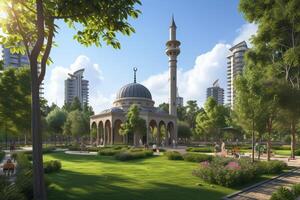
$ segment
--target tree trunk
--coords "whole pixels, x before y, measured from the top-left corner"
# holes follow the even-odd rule
[[[39,88],[37,76],[38,75],[37,68],[37,60],[32,59],[30,60],[31,70],[31,82],[32,104],[32,118],[31,122],[32,128],[32,135],[33,157],[33,176],[34,182],[33,180],[34,199],[37,200],[46,200],[46,193],[44,181],[44,176],[42,148],[42,143],[41,124],[40,111],[39,92]]]
[[[295,152],[296,136],[295,123],[294,119],[291,124],[291,159],[295,159]]]
[[[270,118],[268,122],[268,133],[267,148],[267,161],[270,161],[271,159],[271,147],[272,149],[271,145],[271,141],[272,125],[272,119]]]
[[[254,150],[255,146],[255,140],[254,125],[254,119],[252,122],[252,161],[254,164],[255,158],[255,148]]]

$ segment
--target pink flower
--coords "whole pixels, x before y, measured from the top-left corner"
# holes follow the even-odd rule
[[[230,169],[237,170],[241,169],[240,165],[236,162],[232,161],[228,163],[225,167],[225,168]]]
[[[200,165],[200,166],[205,167],[209,167],[210,163],[207,161],[203,161],[205,162],[201,162]]]

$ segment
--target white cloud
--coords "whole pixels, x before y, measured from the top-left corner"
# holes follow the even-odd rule
[[[245,24],[240,28],[237,30],[238,36],[234,39],[233,44],[234,45],[242,41],[246,41],[249,46],[251,46],[250,40],[248,40],[252,37],[251,36],[256,34],[258,28],[256,24],[250,23],[246,23],[248,24]]]
[[[195,61],[195,65],[190,69],[186,71],[180,70],[177,73],[178,79],[177,84],[179,92],[179,95],[183,97],[185,101],[190,100],[197,100],[200,107],[205,102],[206,96],[206,88],[212,85],[213,82],[217,79],[219,79],[220,86],[225,89],[224,94],[226,98],[226,76],[227,75],[226,68],[226,57],[228,56],[231,45],[224,42],[219,42],[209,51],[205,53],[198,56]],[[169,82],[169,73],[167,69],[166,71],[159,74],[153,75],[146,79],[143,83],[151,92],[154,100],[155,100],[157,105],[163,102],[168,102]],[[258,27],[254,24],[244,24],[238,31],[237,37],[233,40],[232,45],[236,44],[244,40],[249,44],[249,38],[256,33]]]
[[[104,79],[103,74],[99,65],[95,63],[92,63],[88,57],[84,55],[81,55],[76,58],[76,60],[68,67],[57,66],[51,69],[49,78],[45,80],[45,97],[49,103],[53,102],[60,106],[64,105],[64,82],[68,77],[68,73],[72,73],[77,70],[83,68],[85,69],[84,76],[85,79],[89,80],[89,85],[90,103],[93,107],[98,112],[102,109],[108,106],[111,101],[109,98],[105,98],[97,89],[99,88],[93,86],[98,84]]]

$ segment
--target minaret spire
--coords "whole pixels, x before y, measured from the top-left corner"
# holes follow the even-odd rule
[[[137,68],[135,67],[133,68],[134,74],[134,83],[136,83],[136,76]]]
[[[177,28],[175,23],[174,16],[173,15],[171,21],[171,25],[169,28],[169,41],[167,41],[166,46],[166,53],[169,58],[169,68],[170,80],[169,85],[170,83],[169,104],[169,114],[175,116],[177,116],[177,106],[176,102],[177,92],[177,57],[180,53],[180,43],[176,38],[176,30]]]

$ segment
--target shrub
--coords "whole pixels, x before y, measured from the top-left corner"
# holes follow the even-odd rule
[[[119,153],[115,155],[115,157],[117,160],[124,161],[138,159],[150,157],[153,155],[153,151],[149,150],[141,150],[143,151],[139,151],[131,152],[132,151],[119,152]]]
[[[62,166],[61,167],[61,162],[58,160],[52,160],[50,161],[44,162],[44,171],[45,173],[49,173],[56,172],[60,170]]]
[[[98,151],[98,155],[109,156],[113,156],[121,152],[121,150],[117,150],[110,148],[103,148]]]
[[[300,149],[297,149],[295,152],[296,157],[297,156],[300,156]]]
[[[290,150],[291,149],[290,145],[283,145],[281,146],[272,146],[272,149],[275,150]]]
[[[201,154],[193,153],[187,153],[183,155],[183,159],[186,161],[193,162],[197,162],[210,161],[214,158],[213,157],[212,155]]]
[[[183,160],[183,157],[179,152],[175,151],[168,151],[170,152],[166,152],[165,155],[167,156],[168,160]]]
[[[208,183],[212,183],[224,186],[232,186],[247,182],[251,180],[257,176],[257,169],[255,164],[251,163],[251,159],[245,159],[237,160],[225,158],[214,158],[211,162],[205,161],[200,163],[200,167],[193,171],[193,175],[197,176],[201,178]]]
[[[292,192],[292,191],[285,187],[280,187],[278,190],[273,193],[270,199],[271,200],[294,200],[296,199]]]
[[[25,195],[26,197],[26,199],[33,199],[33,175],[32,170],[28,169],[21,171],[17,176],[16,180],[16,184],[21,193]]]
[[[300,195],[300,184],[297,184],[292,186],[292,191],[295,197],[299,197]]]
[[[258,172],[262,174],[276,174],[280,173],[285,169],[287,168],[287,164],[285,162],[277,160],[273,160],[271,161],[263,161],[257,162],[258,168]]]
[[[0,163],[2,161],[5,156],[5,152],[4,151],[0,151]]]
[[[23,170],[27,170],[32,168],[32,164],[30,162],[28,158],[28,156],[29,155],[25,154],[25,152],[18,152],[20,153],[16,153],[14,156],[16,159],[18,164],[17,167],[17,172],[19,172]]]
[[[214,149],[211,147],[188,147],[186,150],[186,151],[191,152],[204,152],[205,153],[214,152]]]

